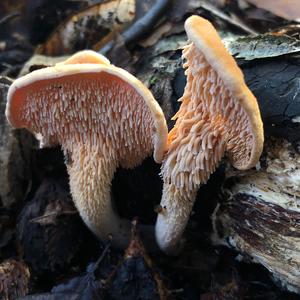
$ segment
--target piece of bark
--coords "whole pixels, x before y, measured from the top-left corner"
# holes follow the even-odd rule
[[[165,300],[170,299],[170,294],[165,287],[164,284],[150,258],[147,254],[138,233],[137,222],[133,220],[132,231],[132,235],[131,240],[123,258],[117,266],[112,266],[113,261],[110,246],[110,242],[107,244],[98,260],[94,263],[89,264],[84,274],[73,278],[52,288],[51,292],[26,296],[21,300],[75,300],[120,299],[124,300],[139,299],[145,300],[150,299]]]
[[[290,291],[300,293],[300,200],[299,179],[300,157],[298,150],[298,144],[300,140],[299,128],[300,102],[300,80],[299,59],[285,59],[281,60],[277,59],[258,61],[254,64],[246,64],[242,65],[243,70],[247,84],[256,96],[259,102],[265,130],[265,155],[261,158],[259,170],[244,172],[235,172],[231,170],[226,172],[227,179],[223,186],[227,196],[217,207],[213,217],[214,229],[214,242],[228,245],[266,267],[272,275],[276,282]]]
[[[30,147],[32,139],[30,134],[24,130],[14,130],[8,123],[5,116],[6,97],[9,86],[12,82],[9,78],[4,77],[0,77],[0,202],[3,207],[8,208],[22,200],[30,182],[30,172],[29,168],[30,154]]]
[[[300,166],[300,155],[291,144],[284,140],[272,138],[267,141],[265,147],[265,153],[261,160],[261,165],[258,169],[245,172],[240,172],[230,169],[226,172],[227,177],[223,187],[225,201],[219,204],[213,216],[214,230],[213,239],[215,243],[229,245],[254,261],[263,265],[269,270],[276,282],[290,291],[300,293],[300,190],[299,186]]]
[[[295,143],[300,140],[300,58],[291,56],[291,57],[269,59],[263,60],[257,60],[252,63],[240,64],[244,73],[246,82],[258,100],[262,116],[266,137],[273,136],[286,139],[292,143]]]

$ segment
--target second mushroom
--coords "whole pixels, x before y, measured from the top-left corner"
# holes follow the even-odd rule
[[[164,159],[162,167],[162,174],[164,183],[161,204],[161,208],[156,225],[156,239],[161,249],[167,253],[175,252],[189,218],[200,184],[206,183],[211,173],[215,170],[225,153],[235,168],[243,170],[253,167],[257,163],[263,149],[263,126],[258,105],[256,99],[246,85],[241,71],[232,57],[225,48],[218,34],[210,22],[198,16],[192,16],[185,21],[185,28],[190,42],[183,51],[183,57],[186,61],[184,65],[186,69],[187,81],[179,110],[173,119],[177,121],[168,136],[168,151]]]
[[[72,196],[81,216],[86,224],[98,237],[105,240],[110,233],[113,237],[113,244],[118,247],[126,247],[128,242],[130,231],[130,223],[119,218],[112,206],[110,194],[111,181],[118,166],[129,168],[134,167],[153,152],[154,158],[157,162],[161,162],[166,147],[167,129],[163,112],[149,90],[137,79],[126,71],[111,65],[106,58],[92,51],[83,51],[76,54],[66,61],[55,66],[35,71],[16,80],[9,89],[6,116],[11,125],[16,128],[25,128],[32,132],[40,141],[40,146],[48,146],[61,145],[64,152],[67,157],[67,167]]]

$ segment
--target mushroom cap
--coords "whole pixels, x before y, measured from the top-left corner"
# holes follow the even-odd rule
[[[239,169],[247,169],[253,167],[257,162],[262,152],[264,139],[263,132],[263,125],[258,105],[256,99],[245,83],[243,74],[235,61],[225,48],[217,32],[210,22],[203,18],[198,16],[190,16],[185,23],[185,27],[189,40],[193,43],[195,47],[217,74],[230,94],[233,102],[231,106],[240,105],[241,110],[247,115],[248,130],[251,132],[251,142],[247,142],[242,140],[245,135],[242,129],[236,128],[236,139],[238,134],[242,138],[234,141],[234,137],[230,137],[232,141],[231,145],[226,148],[229,157],[233,166]]]
[[[76,53],[70,57],[66,60],[62,62],[55,64],[57,65],[76,64],[101,64],[110,65],[110,61],[104,56],[94,51],[90,50],[84,50]]]
[[[122,166],[131,167],[137,164],[154,150],[153,156],[157,162],[161,162],[166,148],[167,128],[163,112],[149,90],[136,78],[125,70],[109,65],[108,61],[101,56],[90,51],[83,51],[68,59],[65,63],[61,63],[54,66],[34,71],[16,80],[10,87],[7,98],[6,116],[10,124],[16,128],[26,128],[37,136],[41,142],[41,146],[49,146],[60,144],[68,148],[75,142],[90,144],[95,147],[103,147],[104,154],[118,160]],[[83,64],[83,56],[88,63]]]

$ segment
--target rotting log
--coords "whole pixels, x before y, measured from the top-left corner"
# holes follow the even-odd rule
[[[223,202],[219,203],[212,218],[214,227],[213,241],[218,244],[224,244],[234,248],[253,259],[253,262],[259,263],[266,267],[271,273],[276,282],[291,291],[300,293],[300,190],[299,186],[300,164],[300,155],[289,142],[279,139],[272,139],[266,142],[264,155],[259,169],[246,172],[237,172],[231,169],[226,173],[227,177],[223,187]]]

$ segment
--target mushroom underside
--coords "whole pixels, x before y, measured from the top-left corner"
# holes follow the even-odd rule
[[[224,84],[218,74],[208,63],[205,58],[192,43],[185,48],[184,53],[184,58],[188,61],[183,65],[186,67],[187,83],[183,97],[179,100],[182,102],[180,109],[174,117],[176,123],[174,127],[170,132],[168,136],[168,152],[162,166],[162,174],[165,182],[171,182],[180,189],[191,190],[198,188],[201,183],[205,183],[214,170],[226,151],[230,158],[234,160],[235,164],[247,162],[251,156],[253,141],[252,129],[248,119],[247,115],[239,103]]]
[[[151,139],[154,135],[154,124],[150,109],[146,106],[142,97],[130,85],[119,78],[105,72],[98,73],[87,73],[68,75],[61,77],[37,81],[17,90],[10,110],[14,112],[13,122],[15,127],[24,127],[39,137],[48,145],[61,144],[63,149],[71,149],[73,144],[83,144],[101,148],[101,153],[112,160],[117,160],[123,167],[132,167],[139,163],[152,152],[153,144]]]

